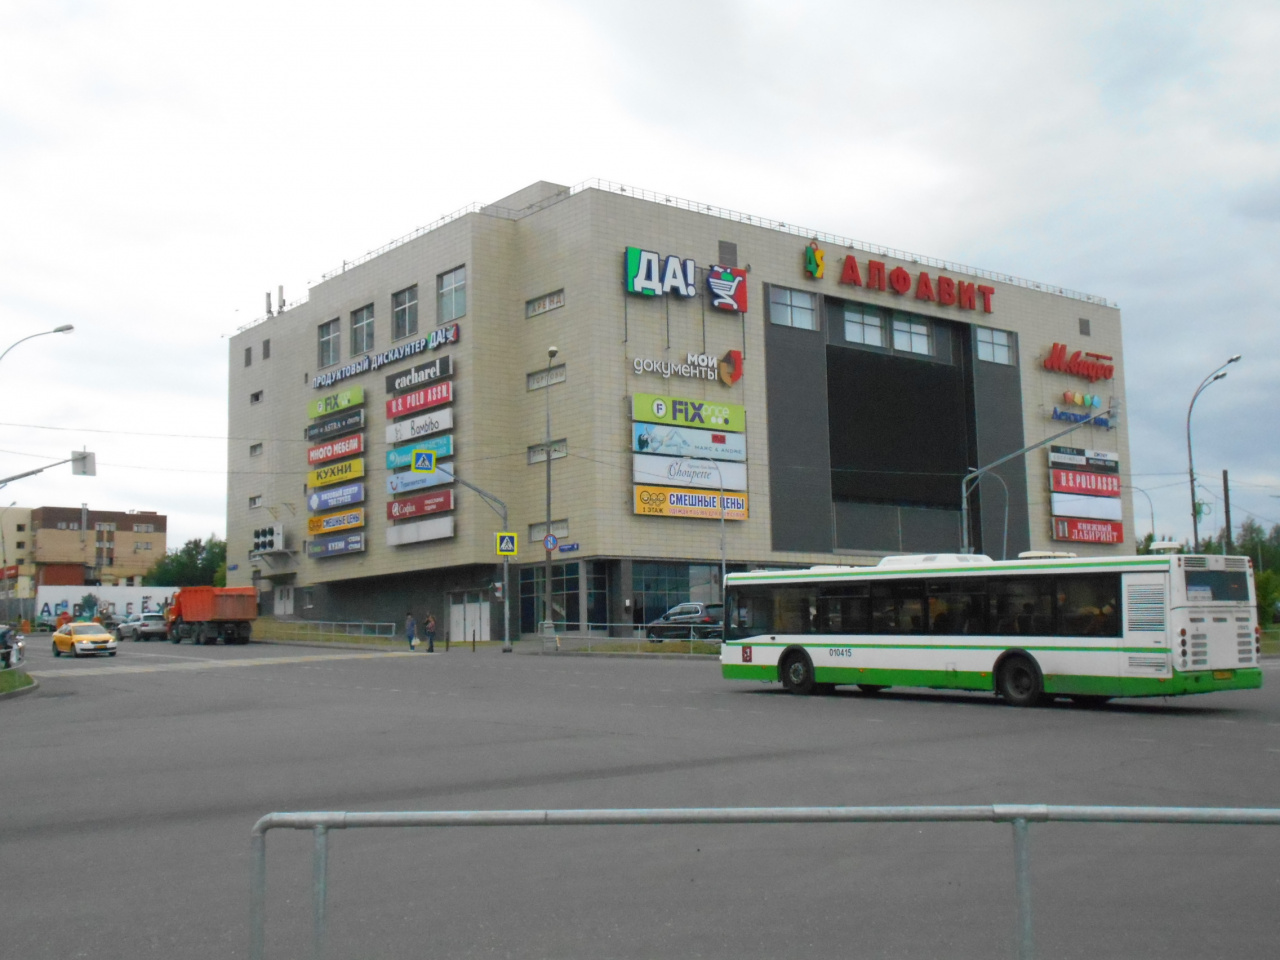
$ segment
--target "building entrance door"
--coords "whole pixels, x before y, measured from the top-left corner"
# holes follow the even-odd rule
[[[490,639],[489,604],[485,593],[478,591],[450,594],[449,629],[449,638],[452,643],[466,643],[472,640],[483,641]]]
[[[294,611],[293,585],[279,585],[274,588],[273,611],[275,616],[292,616]]]

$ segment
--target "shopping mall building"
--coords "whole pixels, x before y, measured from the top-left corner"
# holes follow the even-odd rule
[[[241,329],[231,342],[228,540],[229,584],[255,584],[277,613],[319,620],[397,621],[431,612],[454,639],[501,637],[501,546],[510,548],[512,636],[531,634],[544,617],[544,572],[550,559],[553,619],[561,628],[623,633],[685,599],[719,600],[719,569],[873,563],[888,553],[975,550],[1000,559],[1033,549],[1107,555],[1134,551],[1126,425],[1117,416],[1124,392],[1120,313],[1102,298],[596,180],[573,188],[540,182],[491,205],[470,207],[328,273],[303,300]],[[971,487],[964,536],[961,489],[967,473],[1069,430],[1065,435],[993,468]]]

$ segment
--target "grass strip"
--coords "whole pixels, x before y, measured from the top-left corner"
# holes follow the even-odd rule
[[[0,670],[0,695],[32,685],[33,681],[24,671],[16,669]]]

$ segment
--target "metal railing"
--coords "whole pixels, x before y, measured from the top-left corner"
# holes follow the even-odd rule
[[[586,630],[576,624],[570,625],[557,621],[552,638],[546,638],[539,634],[521,633],[522,640],[540,644],[543,651],[580,651],[598,653],[645,653],[695,654],[699,655],[718,654],[721,637],[719,631],[713,636],[706,636],[698,625],[689,625],[682,630],[672,627],[669,635],[651,639],[647,635],[649,625],[629,621],[616,623],[589,623]]]
[[[1034,955],[1030,869],[1029,823],[1059,822],[1245,825],[1280,825],[1280,808],[1213,808],[1138,806],[1063,806],[1036,804],[998,804],[969,806],[802,807],[382,812],[276,812],[258,819],[251,832],[250,935],[250,960],[264,960],[266,919],[266,833],[272,829],[312,830],[314,837],[312,880],[312,960],[323,960],[327,931],[328,830],[361,828],[717,824],[987,822],[1011,824],[1017,908],[1016,951],[1019,960],[1030,960]]]
[[[291,635],[283,638],[323,635],[386,637],[395,637],[397,633],[397,623],[357,621],[359,622],[343,622],[300,620],[275,620],[271,632]]]
[[[593,177],[520,210],[473,202],[351,260],[320,275],[322,283],[397,247],[472,213],[481,213],[505,219],[517,220],[589,189],[595,189],[789,234],[798,237],[893,258],[901,261],[995,281],[1112,308],[1118,305],[1103,297],[1011,275],[850,238],[710,204],[685,199],[666,193],[639,188]],[[270,318],[270,314],[257,318],[238,328],[242,332]],[[306,297],[287,305],[291,307],[306,302]]]

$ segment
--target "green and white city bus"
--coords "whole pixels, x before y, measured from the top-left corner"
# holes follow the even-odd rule
[[[939,554],[887,557],[874,567],[830,567],[733,573],[726,577],[725,641],[721,650],[722,675],[728,679],[779,681],[792,693],[827,692],[837,685],[852,684],[871,694],[892,686],[994,692],[1013,705],[1029,706],[1058,695],[1091,704],[1117,697],[1167,696],[1261,687],[1260,644],[1251,560],[1235,556],[1163,555],[1108,558],[1033,556],[999,563],[983,555]]]

